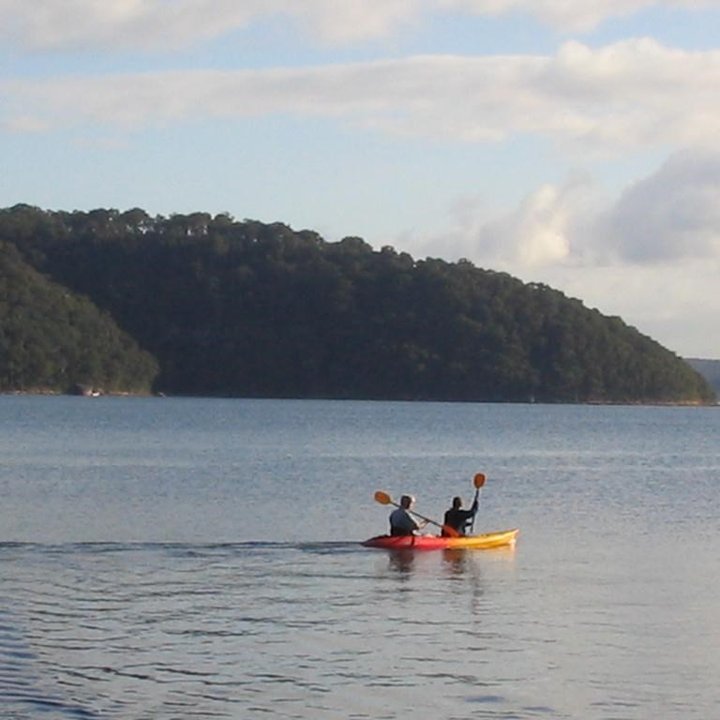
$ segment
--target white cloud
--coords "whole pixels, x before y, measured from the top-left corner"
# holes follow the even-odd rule
[[[50,131],[51,127],[48,123],[36,116],[24,116],[20,113],[15,115],[10,115],[6,120],[0,120],[0,129],[15,134],[23,134],[44,133]]]
[[[489,16],[518,13],[535,16],[542,22],[568,32],[589,30],[611,17],[629,15],[649,7],[677,7],[689,10],[720,7],[719,0],[585,0],[578,2],[557,0],[301,0],[149,0],[0,0],[0,37],[28,50],[101,49],[143,48],[153,52],[186,46],[244,28],[263,20],[288,18],[299,22],[308,32],[332,43],[356,42],[388,35],[401,26],[440,13],[470,13]]]
[[[720,151],[684,150],[673,155],[653,174],[630,185],[614,200],[608,201],[588,178],[573,178],[561,186],[545,185],[529,194],[513,211],[492,218],[480,202],[467,201],[454,210],[450,228],[420,244],[423,254],[470,258],[484,266],[510,268],[517,273],[544,268],[608,268],[649,266],[674,268],[683,263],[707,262],[720,264]]]
[[[329,43],[342,43],[355,42],[387,36],[398,27],[414,22],[422,13],[424,4],[433,4],[415,0],[311,0],[302,2],[293,2],[277,3],[279,12],[285,12],[300,19],[303,23],[309,34],[316,34]]]
[[[175,0],[171,3],[161,0],[37,0],[28,3],[23,0],[0,0],[0,14],[3,18],[0,35],[16,45],[32,50],[62,50],[143,48],[154,51],[189,45],[245,26],[265,12],[262,7],[274,4],[272,0],[243,0],[237,3],[230,0]]]
[[[423,0],[313,0],[171,0],[65,0],[61,3],[56,0],[0,0],[0,13],[4,20],[0,28],[0,36],[30,50],[52,50],[101,48],[106,51],[110,49],[143,48],[154,52],[186,46],[242,29],[260,21],[278,17],[295,20],[310,33],[332,43],[354,42],[384,36],[400,25],[413,21],[423,10]]]
[[[532,266],[562,263],[569,260],[573,249],[571,244],[574,226],[577,221],[583,201],[582,197],[586,190],[585,185],[572,182],[563,187],[545,185],[532,193],[523,201],[517,211],[504,218],[498,223],[490,223],[483,228],[480,237],[481,246],[487,243],[488,237],[500,238],[502,252],[510,261],[521,266]]]
[[[467,198],[456,205],[452,213],[451,226],[443,232],[420,243],[423,254],[457,258],[464,257],[477,261],[484,266],[524,268],[566,264],[573,261],[572,239],[576,236],[583,217],[583,209],[592,197],[591,188],[585,180],[575,179],[561,187],[546,184],[527,195],[515,210],[489,218],[487,207],[482,199]]]
[[[498,15],[514,12],[525,13],[535,17],[547,25],[555,27],[567,32],[581,32],[591,30],[609,18],[627,16],[651,7],[683,8],[689,10],[718,7],[718,0],[556,0],[439,0],[444,7],[475,13],[481,15]]]
[[[720,51],[689,52],[666,48],[651,40],[632,40],[593,50],[577,43],[564,44],[556,56],[505,56],[483,57],[431,56],[316,68],[243,71],[189,71],[91,77],[69,77],[40,81],[7,81],[0,85],[5,100],[0,122],[12,123],[15,116],[57,124],[97,123],[132,128],[213,117],[241,117],[276,114],[338,118],[357,125],[397,134],[439,137],[468,142],[500,140],[514,133],[534,134],[589,149],[622,152],[629,148],[716,143],[720,98]]]
[[[516,272],[521,269],[573,265],[578,264],[576,243],[579,238],[587,238],[585,223],[596,217],[594,188],[588,179],[578,177],[570,180],[562,186],[545,184],[528,194],[515,209],[497,214],[488,208],[483,198],[465,198],[452,209],[448,229],[424,239],[416,238],[415,243],[422,255],[439,256],[455,259],[466,257],[485,267],[511,269]]]
[[[680,152],[671,157],[655,174],[636,183],[627,189],[613,207],[598,217],[594,241],[601,253],[609,253],[622,260],[638,263],[657,262],[674,262],[680,259],[720,258],[720,153],[716,150]]]

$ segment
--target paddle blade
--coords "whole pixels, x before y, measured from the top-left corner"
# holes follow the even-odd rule
[[[393,503],[390,495],[383,491],[376,491],[374,495],[375,501],[381,504],[386,505]]]
[[[482,473],[477,473],[474,477],[473,481],[475,488],[479,489],[484,485],[486,480],[486,476]]]

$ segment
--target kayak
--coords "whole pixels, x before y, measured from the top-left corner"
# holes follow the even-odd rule
[[[426,535],[410,536],[398,536],[382,535],[371,538],[363,542],[363,546],[368,547],[390,549],[408,549],[425,550],[448,549],[488,549],[500,547],[511,547],[515,545],[519,529],[510,529],[477,535],[454,537],[446,537]]]
[[[511,529],[477,535],[454,537],[446,537],[426,535],[410,536],[398,536],[382,535],[371,538],[363,542],[362,546],[389,549],[411,549],[424,550],[447,549],[488,549],[515,545],[519,529]]]

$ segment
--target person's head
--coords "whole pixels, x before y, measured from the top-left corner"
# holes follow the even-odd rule
[[[462,505],[462,501],[461,497],[457,496],[453,498],[452,503],[452,508],[458,510],[456,509],[460,509]]]
[[[414,497],[409,495],[403,495],[400,500],[400,504],[402,508],[407,509],[411,507],[414,502]]]

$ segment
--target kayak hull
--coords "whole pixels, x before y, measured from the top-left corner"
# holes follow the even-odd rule
[[[383,535],[374,537],[365,541],[361,544],[366,547],[389,549],[405,549],[426,550],[449,549],[489,549],[501,547],[511,547],[515,545],[519,529],[506,530],[475,535],[456,537],[445,537],[425,535],[415,536],[397,536]]]

